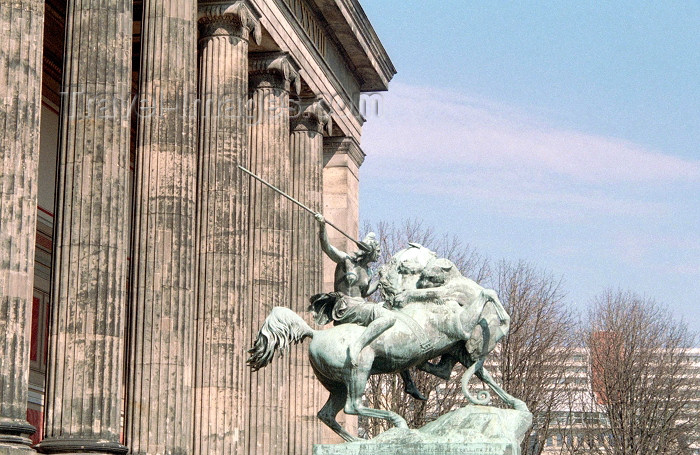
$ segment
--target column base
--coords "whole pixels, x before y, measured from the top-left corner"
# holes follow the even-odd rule
[[[26,445],[17,445],[8,443],[0,442],[0,455],[36,455],[36,451],[30,447]]]
[[[16,449],[27,448],[32,445],[32,440],[28,437],[35,433],[36,428],[23,419],[15,419],[3,417],[0,417],[0,450],[5,447],[15,447]]]
[[[103,439],[60,438],[46,438],[35,446],[36,450],[43,453],[56,454],[70,454],[68,453],[83,454],[89,453],[122,455],[128,453],[128,448],[121,444]]]

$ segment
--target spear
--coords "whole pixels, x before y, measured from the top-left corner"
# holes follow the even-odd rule
[[[289,200],[308,212],[314,215],[321,214],[311,209],[299,201],[263,179],[240,165],[237,166],[244,172],[276,192]],[[324,222],[329,225],[346,237],[352,241],[359,247],[365,251],[369,251],[369,247],[364,243],[356,240],[328,220]]]

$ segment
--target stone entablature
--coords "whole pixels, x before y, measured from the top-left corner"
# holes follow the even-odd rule
[[[343,134],[359,140],[364,119],[359,111],[360,92],[386,90],[395,70],[359,4],[354,1],[346,4],[343,0],[314,0],[308,3],[303,0],[250,0],[262,13],[261,24],[282,50],[291,53],[299,63],[304,81],[313,93],[323,95],[331,106],[334,123]],[[325,37],[320,50],[316,40],[310,36],[307,27],[313,27],[312,20],[324,29]],[[303,15],[301,19],[294,12],[303,10]],[[352,13],[347,8],[358,8],[358,12]],[[298,1],[299,6],[296,10],[292,8]]]
[[[314,3],[325,19],[330,24],[337,42],[341,43],[345,54],[351,62],[357,77],[361,80],[360,91],[365,92],[387,90],[389,82],[397,72],[363,10],[358,0],[308,0]]]
[[[285,0],[290,9],[320,53],[322,55],[326,55],[326,45],[327,41],[325,29],[319,22],[315,14],[306,4],[303,0]]]

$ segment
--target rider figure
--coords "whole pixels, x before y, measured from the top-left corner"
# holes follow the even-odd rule
[[[367,302],[367,298],[378,289],[379,281],[371,281],[369,264],[377,261],[381,250],[379,243],[374,233],[369,233],[358,245],[361,249],[351,255],[334,247],[330,243],[325,227],[325,220],[321,214],[316,214],[316,220],[320,223],[319,236],[322,250],[337,264],[335,271],[334,292],[330,294],[319,294],[312,296],[310,310],[314,313],[317,324],[323,325],[333,320],[335,324],[354,323],[366,327],[361,336],[350,345],[348,355],[352,366],[356,368],[361,350],[395,324],[397,317],[392,311],[379,304]],[[401,376],[404,380],[406,393],[418,399],[426,400],[416,387],[407,371],[402,371]]]

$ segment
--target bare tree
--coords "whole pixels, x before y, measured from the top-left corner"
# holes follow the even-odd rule
[[[389,261],[391,255],[407,245],[408,241],[420,243],[455,262],[462,273],[478,282],[495,289],[511,317],[511,332],[501,343],[487,365],[510,393],[526,402],[535,415],[533,438],[523,443],[523,454],[533,455],[541,453],[545,441],[552,431],[551,424],[555,411],[565,408],[564,378],[574,340],[575,319],[565,304],[560,281],[524,262],[510,263],[502,260],[493,274],[488,261],[455,237],[436,235],[432,229],[426,228],[420,222],[410,221],[399,225],[380,223],[376,231],[383,244],[383,262]],[[411,427],[419,427],[456,407],[465,405],[466,401],[461,391],[461,380],[464,370],[459,365],[448,382],[417,370],[412,373],[417,386],[429,399],[423,403],[404,395],[402,382],[395,374],[371,378],[366,393],[369,406],[390,409],[404,416]],[[384,421],[363,420],[360,425],[371,436],[387,429]]]
[[[468,276],[477,282],[481,282],[490,276],[490,267],[488,259],[480,254],[472,247],[457,236],[445,234],[437,234],[433,228],[425,225],[421,220],[420,219],[405,220],[400,223],[378,222],[375,227],[368,223],[363,226],[363,232],[374,231],[379,239],[382,247],[382,253],[377,263],[377,268],[388,262],[395,253],[404,248],[408,247],[409,242],[420,244],[436,252],[439,257],[445,257],[451,260],[465,276]]]
[[[428,399],[424,401],[417,401],[404,393],[404,386],[398,375],[381,375],[370,378],[365,394],[368,406],[392,410],[404,416],[411,427],[419,427],[448,411],[465,402],[460,388],[460,380],[464,369],[457,367],[452,379],[446,382],[436,377],[414,369],[410,372],[416,385]],[[377,264],[377,268],[388,262],[393,254],[408,246],[409,242],[418,243],[434,251],[441,257],[449,258],[457,266],[461,273],[477,282],[485,280],[490,274],[489,261],[456,236],[439,235],[431,228],[416,220],[409,220],[397,223],[380,222],[375,226],[367,225],[363,227],[363,232],[374,231],[381,242],[382,254]],[[385,420],[363,418],[360,422],[361,431],[369,436],[373,436],[387,429],[389,425]]]
[[[687,446],[687,437],[698,429],[697,415],[688,412],[697,383],[688,373],[690,360],[687,351],[694,344],[694,337],[683,322],[676,321],[667,309],[651,300],[642,298],[632,292],[608,291],[594,302],[589,313],[585,339],[587,352],[590,359],[590,381],[589,398],[580,401],[588,406],[588,414],[599,413],[605,417],[594,425],[589,425],[583,443],[586,453],[613,455],[682,454],[692,453]]]
[[[509,333],[497,348],[486,366],[495,368],[495,376],[508,392],[526,402],[534,417],[531,437],[523,440],[522,451],[523,455],[540,455],[545,447],[545,441],[558,431],[554,419],[568,410],[567,379],[576,342],[575,336],[576,320],[565,301],[565,294],[562,289],[561,280],[523,261],[515,262],[501,261],[496,267],[493,286],[511,317],[511,323]]]

